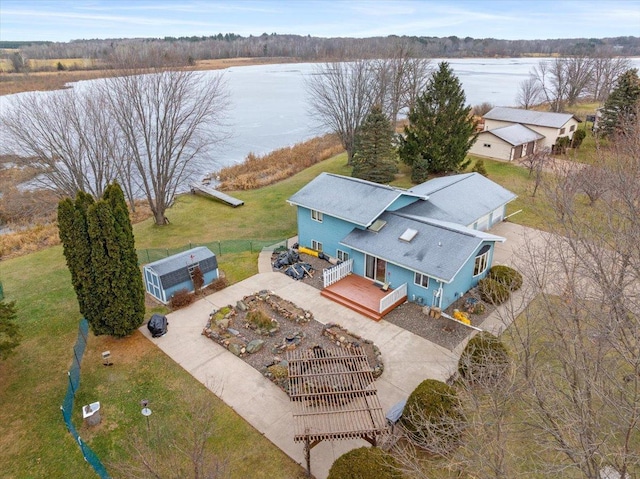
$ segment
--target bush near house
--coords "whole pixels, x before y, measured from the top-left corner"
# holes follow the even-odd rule
[[[194,302],[195,298],[195,294],[192,293],[185,288],[177,291],[173,294],[170,300],[169,305],[173,311],[186,306]]]
[[[505,285],[505,284],[490,277],[487,277],[479,281],[478,288],[482,300],[490,304],[499,305],[505,302],[510,296],[510,292],[509,287]]]
[[[486,386],[495,386],[504,376],[508,370],[510,362],[507,349],[499,338],[490,333],[484,331],[479,333],[471,339],[463,351],[458,363],[458,372],[462,379],[471,383]]]
[[[403,415],[400,421],[401,426],[406,430],[410,439],[418,446],[432,453],[441,454],[453,449],[459,442],[465,422],[460,403],[455,389],[443,382],[431,379],[427,379],[421,383],[410,395],[404,408]]]
[[[523,283],[522,275],[514,269],[510,267],[502,265],[495,265],[490,269],[489,278],[493,279],[506,286],[511,292],[519,290]]]
[[[398,464],[392,456],[383,450],[377,447],[363,447],[349,451],[339,457],[333,464],[329,472],[328,479],[401,479],[405,476],[398,469]]]

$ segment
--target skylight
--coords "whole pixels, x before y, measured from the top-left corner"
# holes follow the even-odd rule
[[[414,229],[411,228],[407,228],[404,232],[399,238],[401,240],[407,242],[411,242],[413,238],[417,235],[418,231]]]
[[[386,225],[386,221],[378,219],[370,226],[369,227],[368,229],[374,232],[378,232]]]

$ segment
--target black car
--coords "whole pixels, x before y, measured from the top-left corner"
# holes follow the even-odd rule
[[[168,322],[167,317],[159,314],[153,314],[148,323],[147,326],[149,330],[154,338],[162,336],[167,333],[168,326]]]

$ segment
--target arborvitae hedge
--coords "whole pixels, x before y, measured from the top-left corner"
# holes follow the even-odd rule
[[[502,265],[495,265],[490,270],[489,277],[503,284],[511,291],[516,291],[521,288],[523,281],[522,275],[517,271],[510,267]]]
[[[458,371],[462,379],[477,384],[488,386],[493,386],[499,382],[504,376],[509,368],[510,361],[507,349],[499,338],[488,332],[483,331],[474,336],[469,342],[463,351],[458,364]]]
[[[487,277],[479,281],[478,285],[478,289],[481,295],[481,299],[487,303],[495,305],[499,305],[503,303],[509,298],[510,294],[509,288],[503,283],[489,277]]]

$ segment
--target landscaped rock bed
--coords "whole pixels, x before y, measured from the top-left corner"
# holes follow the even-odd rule
[[[359,346],[363,348],[376,377],[380,376],[384,369],[379,349],[370,341],[353,334],[340,326],[332,323],[324,325],[314,320],[312,313],[268,291],[261,291],[245,297],[234,306],[230,305],[212,312],[202,333],[248,363],[284,390],[288,389],[286,352],[298,348],[332,348],[337,346],[348,348]]]
[[[415,303],[407,302],[402,304],[386,315],[383,319],[441,346],[449,350],[453,350],[464,340],[472,334],[473,330],[465,325],[444,317],[435,319],[423,313],[423,306]],[[310,285],[320,290],[323,289],[322,270],[334,266],[327,261],[307,254],[299,254],[299,260],[312,267],[312,275],[305,275],[300,281]],[[476,291],[472,290],[451,305],[445,312],[452,316],[454,308],[466,312],[465,304],[469,299],[476,300],[484,306],[484,312],[475,314],[469,314],[470,323],[478,328],[492,311],[496,308],[481,302]],[[282,271],[275,267],[273,271]],[[274,260],[278,256],[274,254]]]

